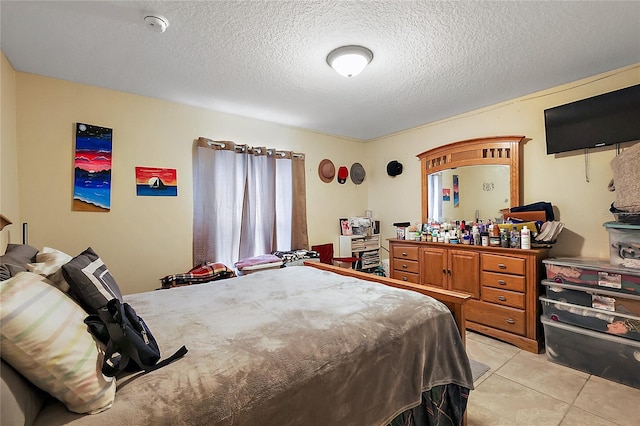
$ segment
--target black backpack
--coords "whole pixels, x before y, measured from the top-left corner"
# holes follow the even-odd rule
[[[161,356],[158,344],[143,319],[137,315],[135,311],[129,304],[120,302],[116,297],[108,302],[106,306],[98,309],[98,314],[89,315],[85,320],[91,331],[106,347],[102,373],[108,377],[113,377],[124,370],[133,371],[142,370],[146,372],[152,371],[162,367],[182,357],[189,351],[184,345],[172,355],[164,360],[160,361]]]

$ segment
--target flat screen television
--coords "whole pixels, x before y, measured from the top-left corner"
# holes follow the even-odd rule
[[[640,84],[622,89],[544,110],[547,155],[569,151],[617,144],[624,142],[640,140]]]

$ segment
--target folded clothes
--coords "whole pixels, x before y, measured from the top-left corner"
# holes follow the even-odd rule
[[[266,266],[278,266],[283,264],[282,259],[275,255],[271,254],[264,254],[248,258],[242,259],[235,263],[235,267],[240,271],[246,270],[259,269]]]
[[[186,273],[169,275],[161,278],[162,288],[168,288],[186,285],[197,284],[227,278],[231,278],[236,276],[234,272],[221,263],[206,263],[195,267]]]
[[[274,251],[272,254],[282,259],[285,265],[289,263],[299,261],[304,260],[311,259],[315,259],[319,257],[318,252],[314,251],[305,250],[304,248],[299,250],[285,251]]]

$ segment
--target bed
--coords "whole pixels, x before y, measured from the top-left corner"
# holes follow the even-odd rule
[[[265,271],[215,282],[124,296],[149,325],[165,357],[184,344],[190,350],[184,358],[151,373],[129,373],[117,378],[117,392],[111,407],[99,413],[87,415],[72,413],[60,402],[49,397],[40,408],[30,410],[34,425],[110,425],[118,423],[148,425],[319,425],[458,424],[462,421],[469,392],[474,386],[463,340],[465,296],[314,262],[305,265]],[[5,372],[12,369],[3,365],[3,398],[15,388],[15,378],[5,382]],[[450,308],[425,294],[430,293],[443,299]]]

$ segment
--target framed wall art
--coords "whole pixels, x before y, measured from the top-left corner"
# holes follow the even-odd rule
[[[112,158],[112,129],[83,123],[76,123],[75,148],[75,157],[74,162],[75,166],[74,179],[73,211],[109,212],[111,207],[111,180]]]
[[[136,179],[136,196],[177,196],[177,173],[176,169],[168,168],[142,167],[135,167]]]

